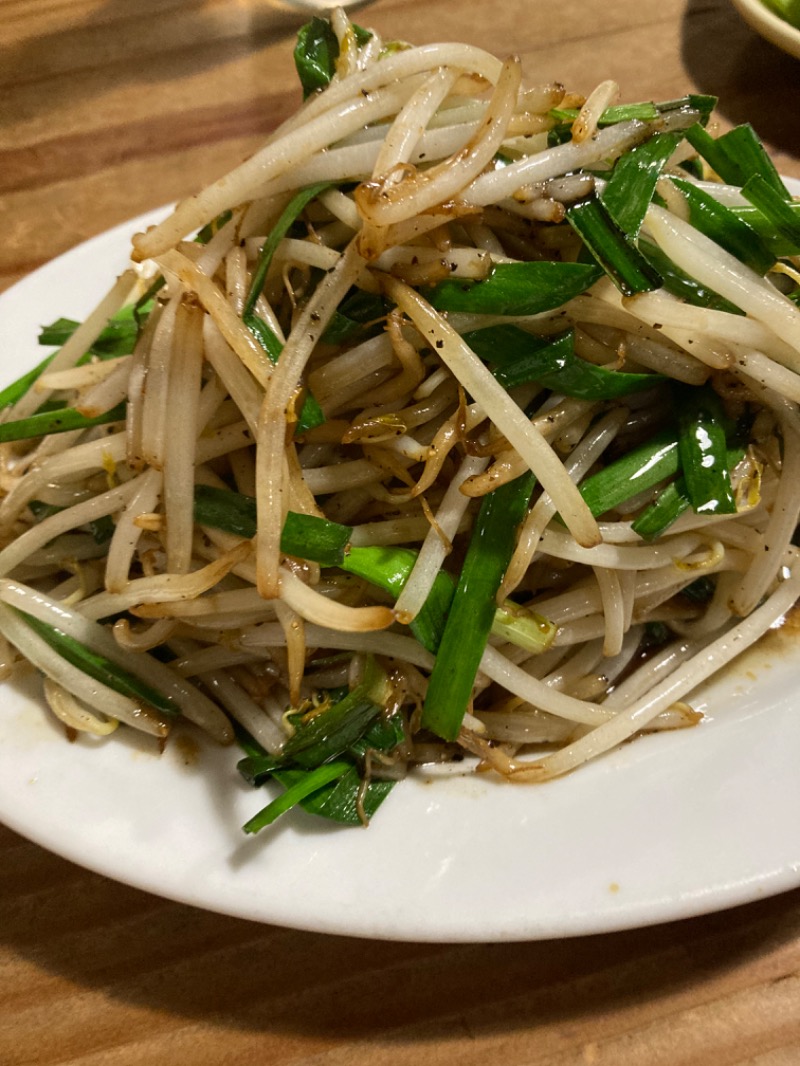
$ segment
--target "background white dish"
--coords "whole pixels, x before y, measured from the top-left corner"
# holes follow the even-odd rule
[[[732,0],[734,5],[742,16],[755,31],[773,44],[794,57],[800,58],[800,30],[782,18],[775,12],[764,4],[762,0]]]
[[[234,769],[239,752],[173,742],[160,757],[150,743],[121,730],[106,743],[82,739],[71,746],[41,702],[36,678],[0,689],[0,820],[44,847],[108,876],[158,894],[225,913],[312,930],[408,940],[487,941],[569,936],[639,926],[723,908],[800,885],[800,842],[796,814],[800,806],[800,719],[795,704],[797,660],[788,626],[691,701],[709,716],[696,730],[643,738],[570,777],[542,786],[511,786],[482,777],[418,778],[398,784],[367,831],[326,827],[298,812],[255,838],[245,838],[239,826],[266,802],[266,793],[248,788]],[[79,318],[87,313],[126,261],[128,235],[155,220],[156,214],[125,224],[69,252],[0,297],[0,350],[4,378],[11,379],[43,356],[35,341],[40,324],[62,315]]]

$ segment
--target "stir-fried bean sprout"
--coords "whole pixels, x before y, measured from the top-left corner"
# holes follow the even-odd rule
[[[461,759],[513,781],[542,781],[570,771],[644,732],[693,727],[692,691],[783,618],[800,594],[800,557],[792,542],[800,510],[800,213],[748,126],[716,139],[705,130],[714,102],[706,97],[625,105],[611,80],[583,99],[555,84],[524,86],[521,64],[467,45],[387,43],[337,12],[302,29],[295,57],[307,100],[258,152],[133,240],[132,263],[81,325],[60,320],[42,332],[56,355],[1,393],[0,626],[5,672],[16,656],[44,673],[46,701],[70,734],[110,734],[120,722],[164,740],[183,717],[223,744],[238,739],[247,753],[239,768],[254,785],[272,779],[286,790],[244,827],[254,832],[294,805],[345,823],[366,822],[396,781],[420,761]]]

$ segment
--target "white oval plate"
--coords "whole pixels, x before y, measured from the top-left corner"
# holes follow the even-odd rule
[[[160,895],[235,916],[312,930],[394,939],[446,941],[494,941],[568,936],[640,926],[720,909],[800,885],[800,772],[800,717],[796,708],[797,664],[787,626],[691,700],[709,719],[694,730],[641,738],[567,778],[540,786],[513,786],[483,777],[414,778],[397,785],[368,830],[332,828],[298,811],[253,839],[243,836],[240,825],[266,802],[266,792],[249,789],[234,769],[239,752],[173,742],[160,757],[151,744],[121,729],[105,742],[83,738],[71,745],[43,705],[37,678],[3,685],[0,715],[0,819],[24,836],[90,869]],[[155,220],[155,214],[118,227],[58,258],[0,297],[0,348],[4,378],[11,379],[42,358],[35,340],[40,325],[61,315],[82,318],[125,264],[130,234]]]

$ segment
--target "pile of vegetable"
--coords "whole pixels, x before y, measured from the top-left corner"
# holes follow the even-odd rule
[[[74,736],[111,733],[120,722],[162,739],[184,718],[221,743],[240,743],[244,778],[273,796],[243,827],[256,833],[293,807],[348,825],[367,823],[398,781],[418,766],[454,762],[516,781],[543,781],[567,772],[642,733],[697,725],[690,693],[779,620],[800,594],[800,569],[792,540],[800,506],[800,212],[751,127],[714,136],[710,96],[621,105],[610,81],[584,99],[556,84],[523,88],[519,64],[465,45],[386,43],[339,12],[302,28],[294,55],[306,102],[254,156],[133,240],[132,264],[83,324],[61,318],[41,332],[53,354],[1,392],[0,624],[6,668],[26,659],[44,674],[46,701]]]

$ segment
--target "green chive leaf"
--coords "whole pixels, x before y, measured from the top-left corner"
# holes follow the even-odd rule
[[[486,495],[482,501],[430,678],[420,724],[446,740],[454,740],[458,735],[464,715],[468,708],[475,679],[496,612],[495,598],[515,545],[517,529],[527,509],[534,482],[533,475],[524,475]]]
[[[567,221],[581,238],[588,251],[624,295],[632,295],[653,290],[661,286],[661,278],[644,256],[640,253],[633,241],[616,223],[607,209],[596,195],[569,206],[566,212]]]
[[[339,42],[328,20],[315,16],[299,30],[294,53],[295,66],[305,97],[328,86],[336,70],[336,62],[339,56]],[[361,27],[353,24],[353,29],[357,44],[363,45],[373,36]]]
[[[84,429],[120,421],[125,418],[126,405],[124,401],[112,409],[97,416],[87,417],[74,408],[66,407],[40,412],[22,419],[0,424],[0,443],[32,438],[79,429]]]
[[[572,330],[553,336],[540,337],[510,323],[466,333],[464,338],[476,354],[493,368],[494,376],[508,389],[530,381],[536,381],[557,393],[589,400],[608,400],[653,387],[665,379],[659,374],[629,373],[599,367],[577,357],[574,353],[574,334]]]
[[[734,256],[760,274],[764,274],[774,265],[774,257],[769,248],[765,246],[756,233],[745,221],[703,189],[685,179],[673,178],[673,183],[682,193],[688,206],[691,224]]]
[[[171,699],[116,663],[86,647],[60,630],[21,610],[14,608],[25,623],[65,660],[99,682],[124,695],[148,704],[164,714],[174,718],[181,711]]]
[[[677,433],[668,429],[607,466],[602,470],[584,480],[580,486],[580,493],[596,518],[641,492],[676,474],[680,466]]]
[[[710,387],[694,388],[678,388],[679,449],[680,459],[688,497],[695,512],[703,514],[736,513],[736,504],[728,469],[728,458],[725,429],[725,417],[719,397]]]
[[[262,245],[254,270],[250,288],[245,302],[242,316],[245,320],[254,311],[257,300],[262,290],[274,253],[292,225],[309,203],[331,185],[327,182],[321,182],[298,190],[288,203]]]
[[[531,315],[555,309],[586,290],[599,279],[603,272],[594,263],[574,263],[537,261],[496,265],[488,279],[477,282],[449,279],[427,291],[426,296],[437,310],[516,316]]]
[[[791,203],[787,202],[761,175],[754,175],[743,186],[742,193],[768,220],[779,236],[788,243],[792,250],[791,255],[800,252],[800,216]]]
[[[712,137],[701,125],[697,124],[686,130],[685,137],[724,182],[741,187],[756,173],[772,186],[777,193],[788,201],[791,197],[773,163],[752,127],[748,124],[738,126],[717,138]]]
[[[280,795],[244,824],[243,831],[249,834],[254,834],[271,824],[279,817],[324,786],[341,777],[350,770],[352,765],[349,761],[340,760],[317,767],[313,771],[305,773]]]
[[[656,185],[665,165],[682,138],[681,133],[661,133],[653,136],[646,141],[633,147],[619,158],[609,179],[600,195],[600,200],[621,230],[633,239],[637,238],[648,207],[653,197]]]

